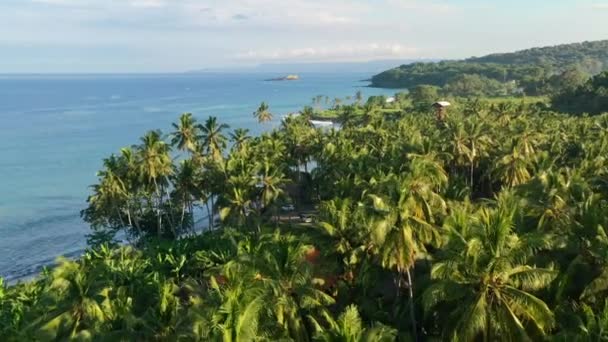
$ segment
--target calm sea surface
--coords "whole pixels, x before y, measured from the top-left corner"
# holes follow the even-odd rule
[[[395,93],[391,90],[365,88],[359,80],[369,78],[370,74],[301,74],[302,80],[295,82],[263,82],[278,75],[250,74],[133,75],[0,76],[0,275],[10,281],[36,273],[44,266],[52,263],[59,255],[78,256],[86,246],[85,236],[90,228],[80,219],[79,212],[84,208],[90,185],[94,183],[103,158],[135,142],[148,130],[158,128],[168,133],[171,124],[182,112],[192,112],[201,121],[212,115],[233,127],[249,128],[255,135],[265,128],[257,123],[251,114],[263,100],[269,103],[277,121],[283,115],[311,103],[311,98],[322,93],[330,98],[352,96],[360,89],[365,96]]]

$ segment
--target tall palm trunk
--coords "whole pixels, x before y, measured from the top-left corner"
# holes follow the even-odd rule
[[[206,202],[205,200],[205,204],[207,213],[208,222],[209,220],[208,227],[208,231],[211,231],[213,223],[213,218],[209,203],[210,198],[209,200],[208,198]]]
[[[139,237],[143,236],[142,235],[142,232],[140,227],[136,219],[132,218],[130,206],[128,204],[127,207],[127,216],[129,224],[129,226],[137,228],[136,229]]]
[[[187,205],[185,201],[182,204],[181,213],[180,222],[180,226],[183,228],[185,216],[186,208]]]
[[[196,224],[194,210],[194,204],[192,199],[190,199],[188,204],[189,208],[189,214],[191,222],[191,229],[193,236],[196,236]]]
[[[418,341],[417,330],[417,324],[416,320],[414,304],[414,300],[413,283],[410,271],[410,268],[407,268],[406,272],[408,287],[409,307],[411,323],[413,337],[414,341]]]
[[[491,312],[490,310],[486,310],[486,328],[484,334],[484,342],[488,342],[492,341],[491,326]]]
[[[156,210],[157,214],[157,235],[159,239],[162,235],[162,217],[161,213],[162,201],[162,196],[159,190],[156,178],[153,178],[153,182],[155,187],[155,191],[157,195],[157,206]]]
[[[178,235],[176,229],[176,223],[175,219],[173,215],[173,203],[170,199],[169,187],[165,187],[163,184],[161,191],[161,193],[166,194],[166,195],[169,200],[168,202],[170,209],[168,213],[168,218],[171,230],[174,236],[174,240],[178,238]],[[168,178],[165,178],[166,182],[165,184],[169,183],[169,182]]]
[[[211,231],[214,227],[215,219],[215,206],[214,195],[212,194],[210,198],[211,204],[211,224],[209,228]]]
[[[470,168],[470,180],[471,192],[473,192],[474,184],[474,165],[473,161],[471,161]]]

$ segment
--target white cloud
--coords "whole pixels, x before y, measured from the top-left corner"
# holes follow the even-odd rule
[[[223,27],[237,25],[241,26],[286,27],[321,27],[359,23],[371,9],[370,4],[345,0],[29,0],[31,3],[57,7],[58,11],[65,8],[74,8],[95,10],[100,20],[108,19],[115,23],[125,22],[131,24],[135,22],[141,23],[153,21],[158,22],[158,17],[150,18],[146,16],[146,12],[136,13],[140,11],[154,12],[159,16],[163,15],[168,19],[163,23],[165,27],[167,22],[179,23],[180,29],[185,26],[198,27],[207,27],[212,26]],[[79,20],[73,16],[67,20]]]
[[[51,5],[60,6],[66,6],[75,5],[79,2],[72,0],[31,0],[31,2],[36,3]]]
[[[246,52],[237,54],[235,58],[239,60],[260,62],[269,61],[364,61],[376,59],[385,59],[414,57],[418,54],[419,50],[413,47],[409,47],[398,43],[371,43],[367,44],[345,44],[329,47],[312,47],[285,49],[272,49],[250,50]]]
[[[53,5],[59,8],[70,7],[95,11],[100,19],[110,19],[115,23],[125,22],[129,23],[160,22],[158,17],[147,18],[146,12],[138,13],[140,11],[154,12],[159,16],[163,15],[167,18],[161,26],[165,27],[168,22],[179,23],[180,29],[185,26],[198,27],[257,26],[255,27],[292,28],[328,27],[335,28],[356,26],[361,30],[367,25],[392,25],[397,27],[403,23],[395,19],[402,10],[406,16],[418,12],[449,12],[455,8],[444,0],[381,0],[377,2],[348,0],[28,0],[32,3],[37,4]],[[393,18],[389,20],[382,17],[382,13]],[[92,19],[87,16],[86,20]]]
[[[168,4],[166,1],[162,0],[131,0],[127,2],[133,7],[140,8],[161,8],[167,6]]]
[[[424,1],[416,0],[386,0],[386,4],[391,7],[403,10],[433,11],[434,12],[451,12],[457,8],[452,4],[450,4],[446,1],[436,0],[428,0]]]
[[[212,21],[219,25],[233,24],[235,16],[243,16],[249,19],[238,24],[243,25],[253,25],[271,27],[303,27],[337,25],[355,24],[369,9],[368,5],[355,3],[344,0],[282,0],[235,0],[227,1],[223,0],[193,1],[183,0],[181,7],[182,11],[188,18],[192,24],[208,24]]]
[[[549,0],[530,9],[531,16],[521,16],[517,9],[505,1],[423,0],[9,0],[0,0],[0,21],[6,29],[0,31],[0,48],[14,54],[16,60],[38,54],[47,56],[50,49],[59,58],[78,58],[83,64],[90,63],[90,70],[96,70],[99,66],[111,69],[116,65],[151,68],[192,69],[215,65],[252,63],[268,61],[336,61],[428,57],[457,58],[499,50],[507,50],[564,41],[602,39],[608,35],[608,28],[600,18],[608,7],[608,0],[563,1],[563,6],[552,6]],[[574,15],[583,18],[575,29],[561,25],[565,17]],[[526,40],[521,38],[522,34],[540,27],[548,28]],[[91,61],[89,55],[94,48],[98,48],[100,59]],[[54,68],[49,58],[48,69]],[[499,25],[508,21],[510,25]]]

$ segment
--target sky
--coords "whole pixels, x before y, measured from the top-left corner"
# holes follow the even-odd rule
[[[0,73],[123,72],[178,72],[190,70],[243,67],[269,63],[294,63],[416,59],[420,58],[453,59],[562,43],[608,39],[608,0],[303,0],[0,0]]]

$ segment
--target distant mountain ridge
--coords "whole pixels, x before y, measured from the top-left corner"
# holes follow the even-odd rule
[[[569,68],[575,68],[592,75],[608,69],[608,40],[567,44],[529,49],[508,53],[496,53],[481,57],[473,57],[461,60],[405,64],[382,72],[372,77],[372,86],[387,88],[409,88],[417,85],[426,84],[442,87],[455,78],[465,75],[473,75],[505,83],[515,81],[528,90],[538,89],[549,78]]]
[[[608,68],[608,40],[602,40],[600,41],[588,41],[579,43],[563,44],[545,47],[527,49],[509,53],[495,53],[480,57],[474,57],[466,59],[467,62],[482,63],[513,64],[550,64],[557,67],[562,67],[581,62],[587,59],[602,61],[604,65]]]

